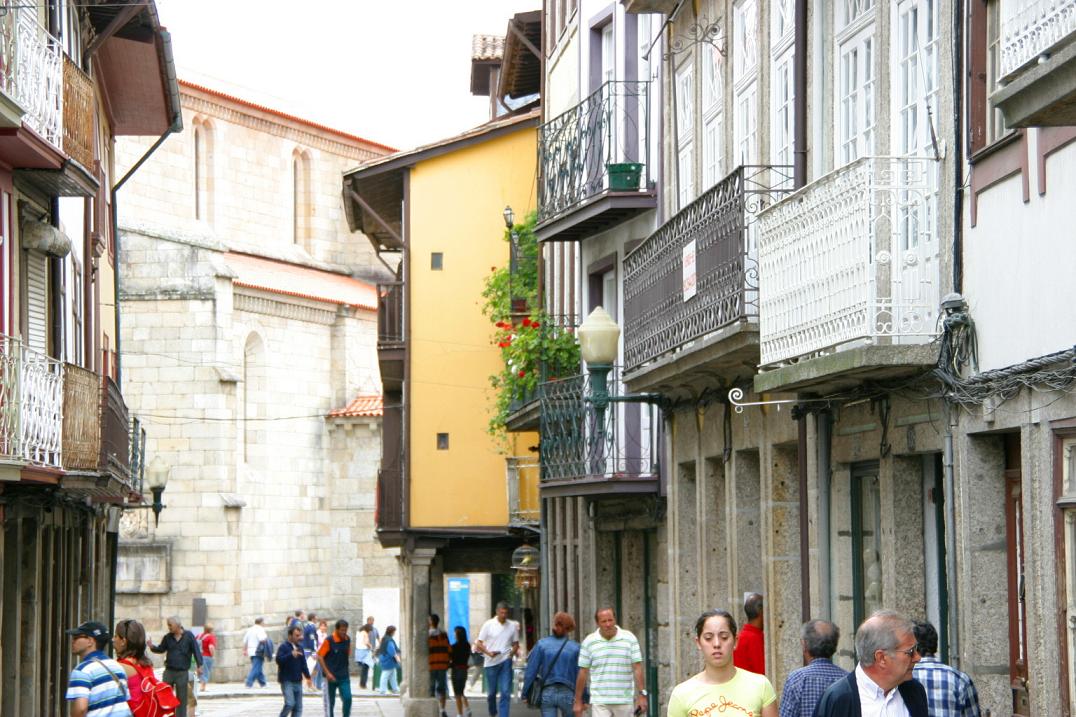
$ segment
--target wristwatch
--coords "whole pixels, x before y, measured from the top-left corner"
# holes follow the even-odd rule
[[[649,692],[645,689],[641,689],[636,693],[640,696],[647,697]]]

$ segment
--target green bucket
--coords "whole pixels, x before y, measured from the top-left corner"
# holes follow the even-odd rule
[[[640,163],[611,163],[607,165],[609,177],[609,187],[611,191],[637,191],[639,187],[642,171],[644,165]]]

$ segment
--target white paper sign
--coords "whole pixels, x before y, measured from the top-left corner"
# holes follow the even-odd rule
[[[695,240],[692,240],[683,247],[682,266],[682,295],[685,302],[695,296],[697,291],[696,280],[696,245]]]

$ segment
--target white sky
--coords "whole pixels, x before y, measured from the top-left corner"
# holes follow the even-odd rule
[[[221,0],[155,0],[161,21],[171,33],[179,77],[404,150],[459,133],[488,119],[488,99],[469,94],[471,39],[474,33],[505,35],[508,19],[516,12],[540,9],[540,0]]]

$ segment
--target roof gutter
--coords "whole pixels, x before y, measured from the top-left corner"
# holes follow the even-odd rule
[[[158,32],[159,39],[158,52],[162,69],[162,78],[169,108],[171,120],[167,129],[110,190],[112,231],[115,250],[113,271],[114,307],[114,322],[115,330],[114,343],[116,355],[116,383],[122,388],[122,365],[120,299],[120,281],[121,237],[119,232],[117,194],[122,187],[155,152],[171,134],[181,132],[183,125],[178,83],[171,42],[170,32],[162,28]]]

